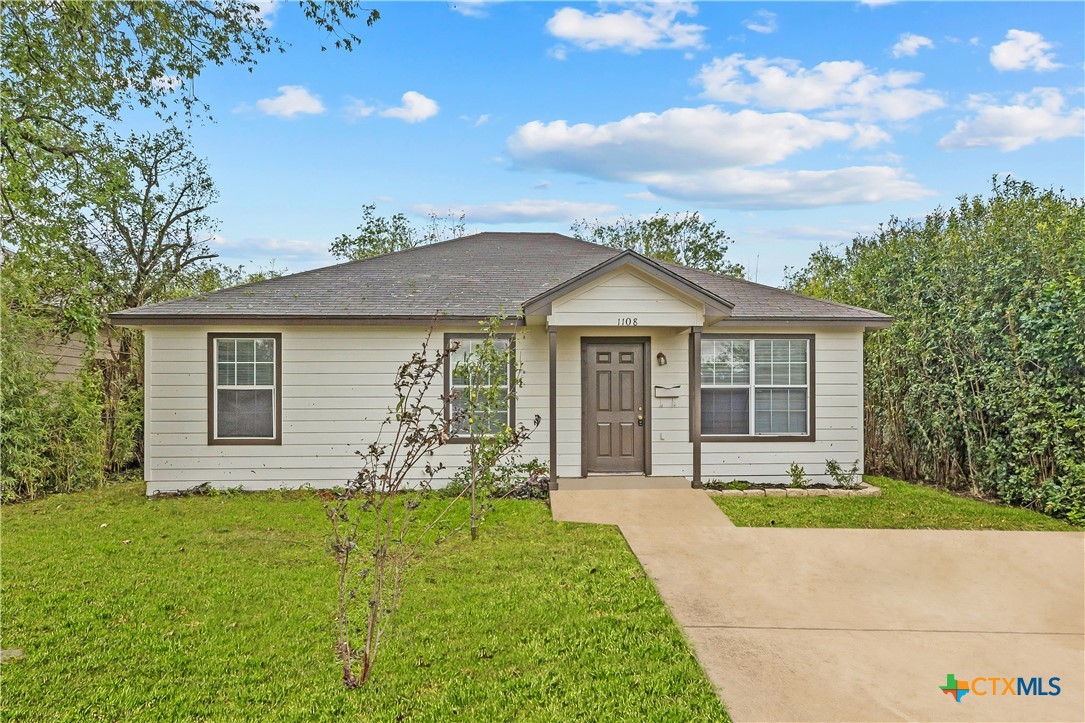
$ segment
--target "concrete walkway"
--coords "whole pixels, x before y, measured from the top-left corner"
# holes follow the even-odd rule
[[[1085,537],[1080,533],[735,528],[702,491],[687,489],[559,490],[551,495],[556,520],[617,524],[690,641],[701,664],[736,721],[889,721],[893,720],[1080,721],[1085,718]],[[1007,684],[983,681],[958,703],[940,690],[950,673],[958,680],[1030,678],[1059,679],[1059,696],[1001,695]]]

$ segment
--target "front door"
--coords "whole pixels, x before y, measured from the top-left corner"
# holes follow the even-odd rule
[[[586,472],[609,473],[644,473],[647,418],[645,412],[644,380],[645,345],[641,342],[593,340],[582,342],[583,368],[583,440],[584,468]]]

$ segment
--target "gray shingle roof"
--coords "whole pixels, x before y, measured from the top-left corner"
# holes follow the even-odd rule
[[[388,318],[430,318],[439,310],[445,317],[482,318],[504,311],[514,315],[524,302],[615,257],[620,251],[554,233],[483,233],[354,262],[350,262],[173,301],[157,303],[111,314],[115,323],[130,324],[227,319],[358,320]],[[771,287],[691,269],[675,264],[664,264],[675,273],[734,304],[732,319],[755,320],[808,319],[884,322],[890,318],[880,313],[798,295]]]

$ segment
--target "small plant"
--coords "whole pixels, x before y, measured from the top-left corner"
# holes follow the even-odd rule
[[[510,486],[512,478],[517,475],[519,462],[517,455],[523,443],[539,424],[542,419],[536,414],[533,426],[512,425],[509,416],[510,405],[523,385],[522,365],[517,362],[514,345],[500,333],[507,316],[502,310],[498,315],[479,323],[485,336],[471,346],[452,368],[452,378],[466,382],[453,392],[450,403],[464,412],[458,428],[469,437],[469,467],[464,470],[471,510],[470,521],[471,540],[477,539],[479,525],[483,518],[483,511],[489,508],[487,500]]]
[[[791,481],[789,487],[792,488],[805,488],[812,484],[812,479],[806,476],[804,468],[793,461],[788,468],[788,475]]]
[[[748,489],[752,486],[748,481],[735,479],[727,482],[716,479],[711,479],[703,484],[704,489],[716,490],[720,491],[725,490],[744,490]]]
[[[859,485],[859,460],[855,461],[850,469],[845,471],[836,460],[830,459],[825,462],[825,471],[839,486],[845,489],[856,489]]]
[[[418,512],[443,464],[432,461],[433,452],[448,443],[454,430],[467,422],[469,430],[477,428],[466,417],[478,408],[452,405],[457,391],[435,400],[431,393],[441,382],[446,363],[450,363],[457,347],[434,350],[431,346],[432,326],[419,351],[399,367],[393,385],[395,401],[375,438],[359,454],[362,466],[356,477],[322,505],[331,527],[330,548],[336,563],[336,650],[345,686],[356,689],[369,679],[383,640],[395,616],[409,569],[440,540],[469,522],[474,538],[480,514],[475,495],[479,478],[513,457],[532,430],[521,424],[514,428],[506,425],[495,434],[485,436],[486,444],[473,444],[474,450],[484,449],[481,470],[476,461],[469,485],[460,484],[454,496],[445,496],[445,502],[431,505],[424,515]],[[443,535],[439,526],[447,524],[459,502],[471,495],[471,517]],[[451,408],[447,419],[444,412],[446,403]]]

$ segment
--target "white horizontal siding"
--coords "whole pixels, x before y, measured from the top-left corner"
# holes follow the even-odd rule
[[[728,331],[725,323],[704,333],[815,333],[815,387],[816,401],[815,442],[702,442],[702,476],[704,480],[716,479],[724,481],[735,479],[757,482],[789,482],[787,471],[792,462],[803,466],[806,474],[817,482],[832,483],[824,473],[826,459],[834,459],[847,469],[857,459],[862,469],[863,445],[861,361],[863,338],[861,330],[823,328],[807,330],[763,328]]]
[[[182,489],[206,482],[222,487],[242,485],[250,490],[302,485],[333,486],[355,476],[358,466],[357,452],[376,437],[392,398],[390,386],[399,365],[422,345],[425,329],[401,327],[202,327],[170,326],[146,330],[146,476],[149,491]],[[817,441],[786,443],[703,443],[703,477],[724,479],[781,480],[792,460],[803,465],[812,477],[823,472],[825,458],[834,458],[846,466],[862,455],[860,331],[818,330],[816,339]],[[581,337],[650,336],[652,353],[646,361],[653,385],[680,387],[677,399],[650,398],[653,475],[692,476],[692,445],[689,439],[688,339],[685,328],[617,327],[611,322],[607,326],[558,329],[558,475],[581,475]],[[282,333],[282,445],[207,445],[207,332],[264,331]],[[519,328],[517,350],[526,381],[517,398],[517,419],[527,425],[537,413],[543,420],[524,449],[524,458],[549,459],[548,335],[542,327]],[[450,444],[438,451],[435,459],[448,467],[445,477],[465,462],[466,447]],[[655,363],[658,352],[666,354],[667,366]],[[475,333],[478,327],[465,326],[457,331]],[[430,343],[442,343],[443,329]]]
[[[618,270],[585,287],[554,303],[548,321],[555,326],[595,326],[612,327],[618,324],[618,319],[636,319],[638,327],[664,326],[687,327],[703,324],[704,309],[702,304],[677,298],[672,291],[661,288],[644,276],[629,270]]]
[[[692,445],[689,439],[688,337],[685,329],[666,328],[618,327],[611,325],[607,327],[588,327],[562,328],[558,330],[558,387],[559,403],[558,476],[581,476],[581,365],[580,350],[582,337],[650,337],[651,353],[645,361],[650,380],[649,403],[651,408],[650,435],[652,446],[652,474],[658,476],[692,476]],[[658,399],[652,396],[651,386],[680,386],[678,399]],[[656,358],[661,351],[669,362],[664,366],[658,366]],[[546,371],[544,367],[541,375],[544,382]]]

